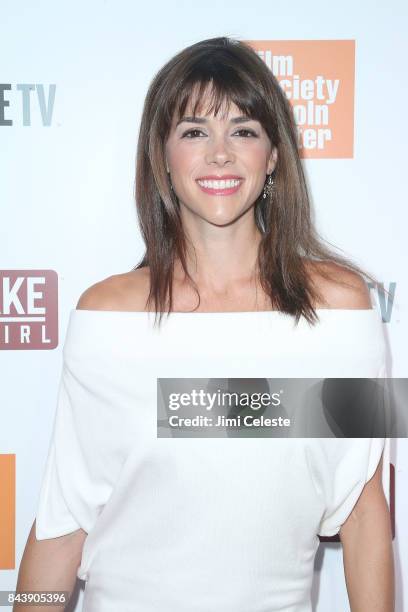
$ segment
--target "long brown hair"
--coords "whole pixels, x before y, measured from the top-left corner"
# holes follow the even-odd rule
[[[148,266],[150,270],[150,290],[146,305],[154,302],[155,322],[158,314],[160,323],[167,304],[167,315],[171,313],[173,301],[173,273],[175,259],[179,260],[187,277],[199,295],[198,289],[187,270],[186,257],[186,242],[180,215],[178,199],[170,187],[170,181],[166,170],[165,147],[175,112],[178,119],[182,117],[189,101],[195,115],[207,85],[211,85],[210,106],[206,112],[217,115],[222,105],[228,109],[231,101],[247,116],[260,122],[274,147],[278,149],[277,163],[273,173],[274,191],[272,198],[263,198],[261,193],[254,206],[255,222],[262,235],[259,247],[257,264],[260,284],[270,299],[272,308],[293,315],[297,324],[302,314],[312,325],[318,321],[318,316],[312,304],[315,299],[321,299],[308,274],[305,259],[336,263],[368,278],[377,286],[377,280],[348,259],[334,253],[318,234],[312,222],[310,202],[305,176],[298,149],[296,126],[291,106],[274,75],[253,49],[246,43],[225,37],[218,37],[201,41],[186,48],[173,57],[157,72],[147,92],[142,115],[137,148],[136,181],[135,197],[140,228],[146,247],[145,255],[133,270]],[[322,268],[320,275],[343,285],[349,285]]]

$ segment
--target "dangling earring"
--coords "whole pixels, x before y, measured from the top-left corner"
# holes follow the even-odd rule
[[[167,172],[169,176],[168,176],[170,183],[170,188],[172,192],[173,190],[173,186],[171,182],[170,172],[167,168]]]
[[[272,178],[272,172],[269,176],[267,181],[264,187],[263,194],[263,199],[269,198],[273,195],[274,191],[274,181]]]

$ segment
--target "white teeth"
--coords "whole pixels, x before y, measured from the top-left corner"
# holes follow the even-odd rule
[[[198,180],[197,182],[202,186],[206,188],[215,189],[226,189],[238,186],[241,181],[239,180],[234,180]]]

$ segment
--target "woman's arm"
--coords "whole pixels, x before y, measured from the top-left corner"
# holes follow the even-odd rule
[[[394,564],[390,515],[382,484],[382,457],[373,477],[366,484],[352,512],[340,529],[339,535],[343,546],[343,559],[346,583],[350,604],[351,612],[394,612]]]
[[[41,540],[37,540],[35,534],[35,520],[30,531],[19,569],[16,591],[68,591],[70,598],[75,585],[77,570],[81,562],[83,544],[87,534],[84,530],[79,529],[69,534],[54,538]],[[15,604],[12,612],[58,612],[62,612],[65,606],[33,606]]]

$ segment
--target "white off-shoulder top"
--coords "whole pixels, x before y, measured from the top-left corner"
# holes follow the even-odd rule
[[[297,326],[292,316],[276,311],[204,313],[172,313],[160,330],[153,327],[153,312],[71,310],[63,351],[63,363],[53,430],[36,513],[36,539],[54,538],[81,528],[88,532],[77,576],[86,581],[83,612],[311,612],[310,594],[318,535],[329,536],[336,534],[353,509],[365,484],[373,475],[384,452],[382,478],[386,499],[389,504],[389,438],[157,438],[157,377],[196,378],[386,377],[385,345],[381,317],[375,308],[364,310],[318,309],[319,322],[313,327],[302,317]]]

